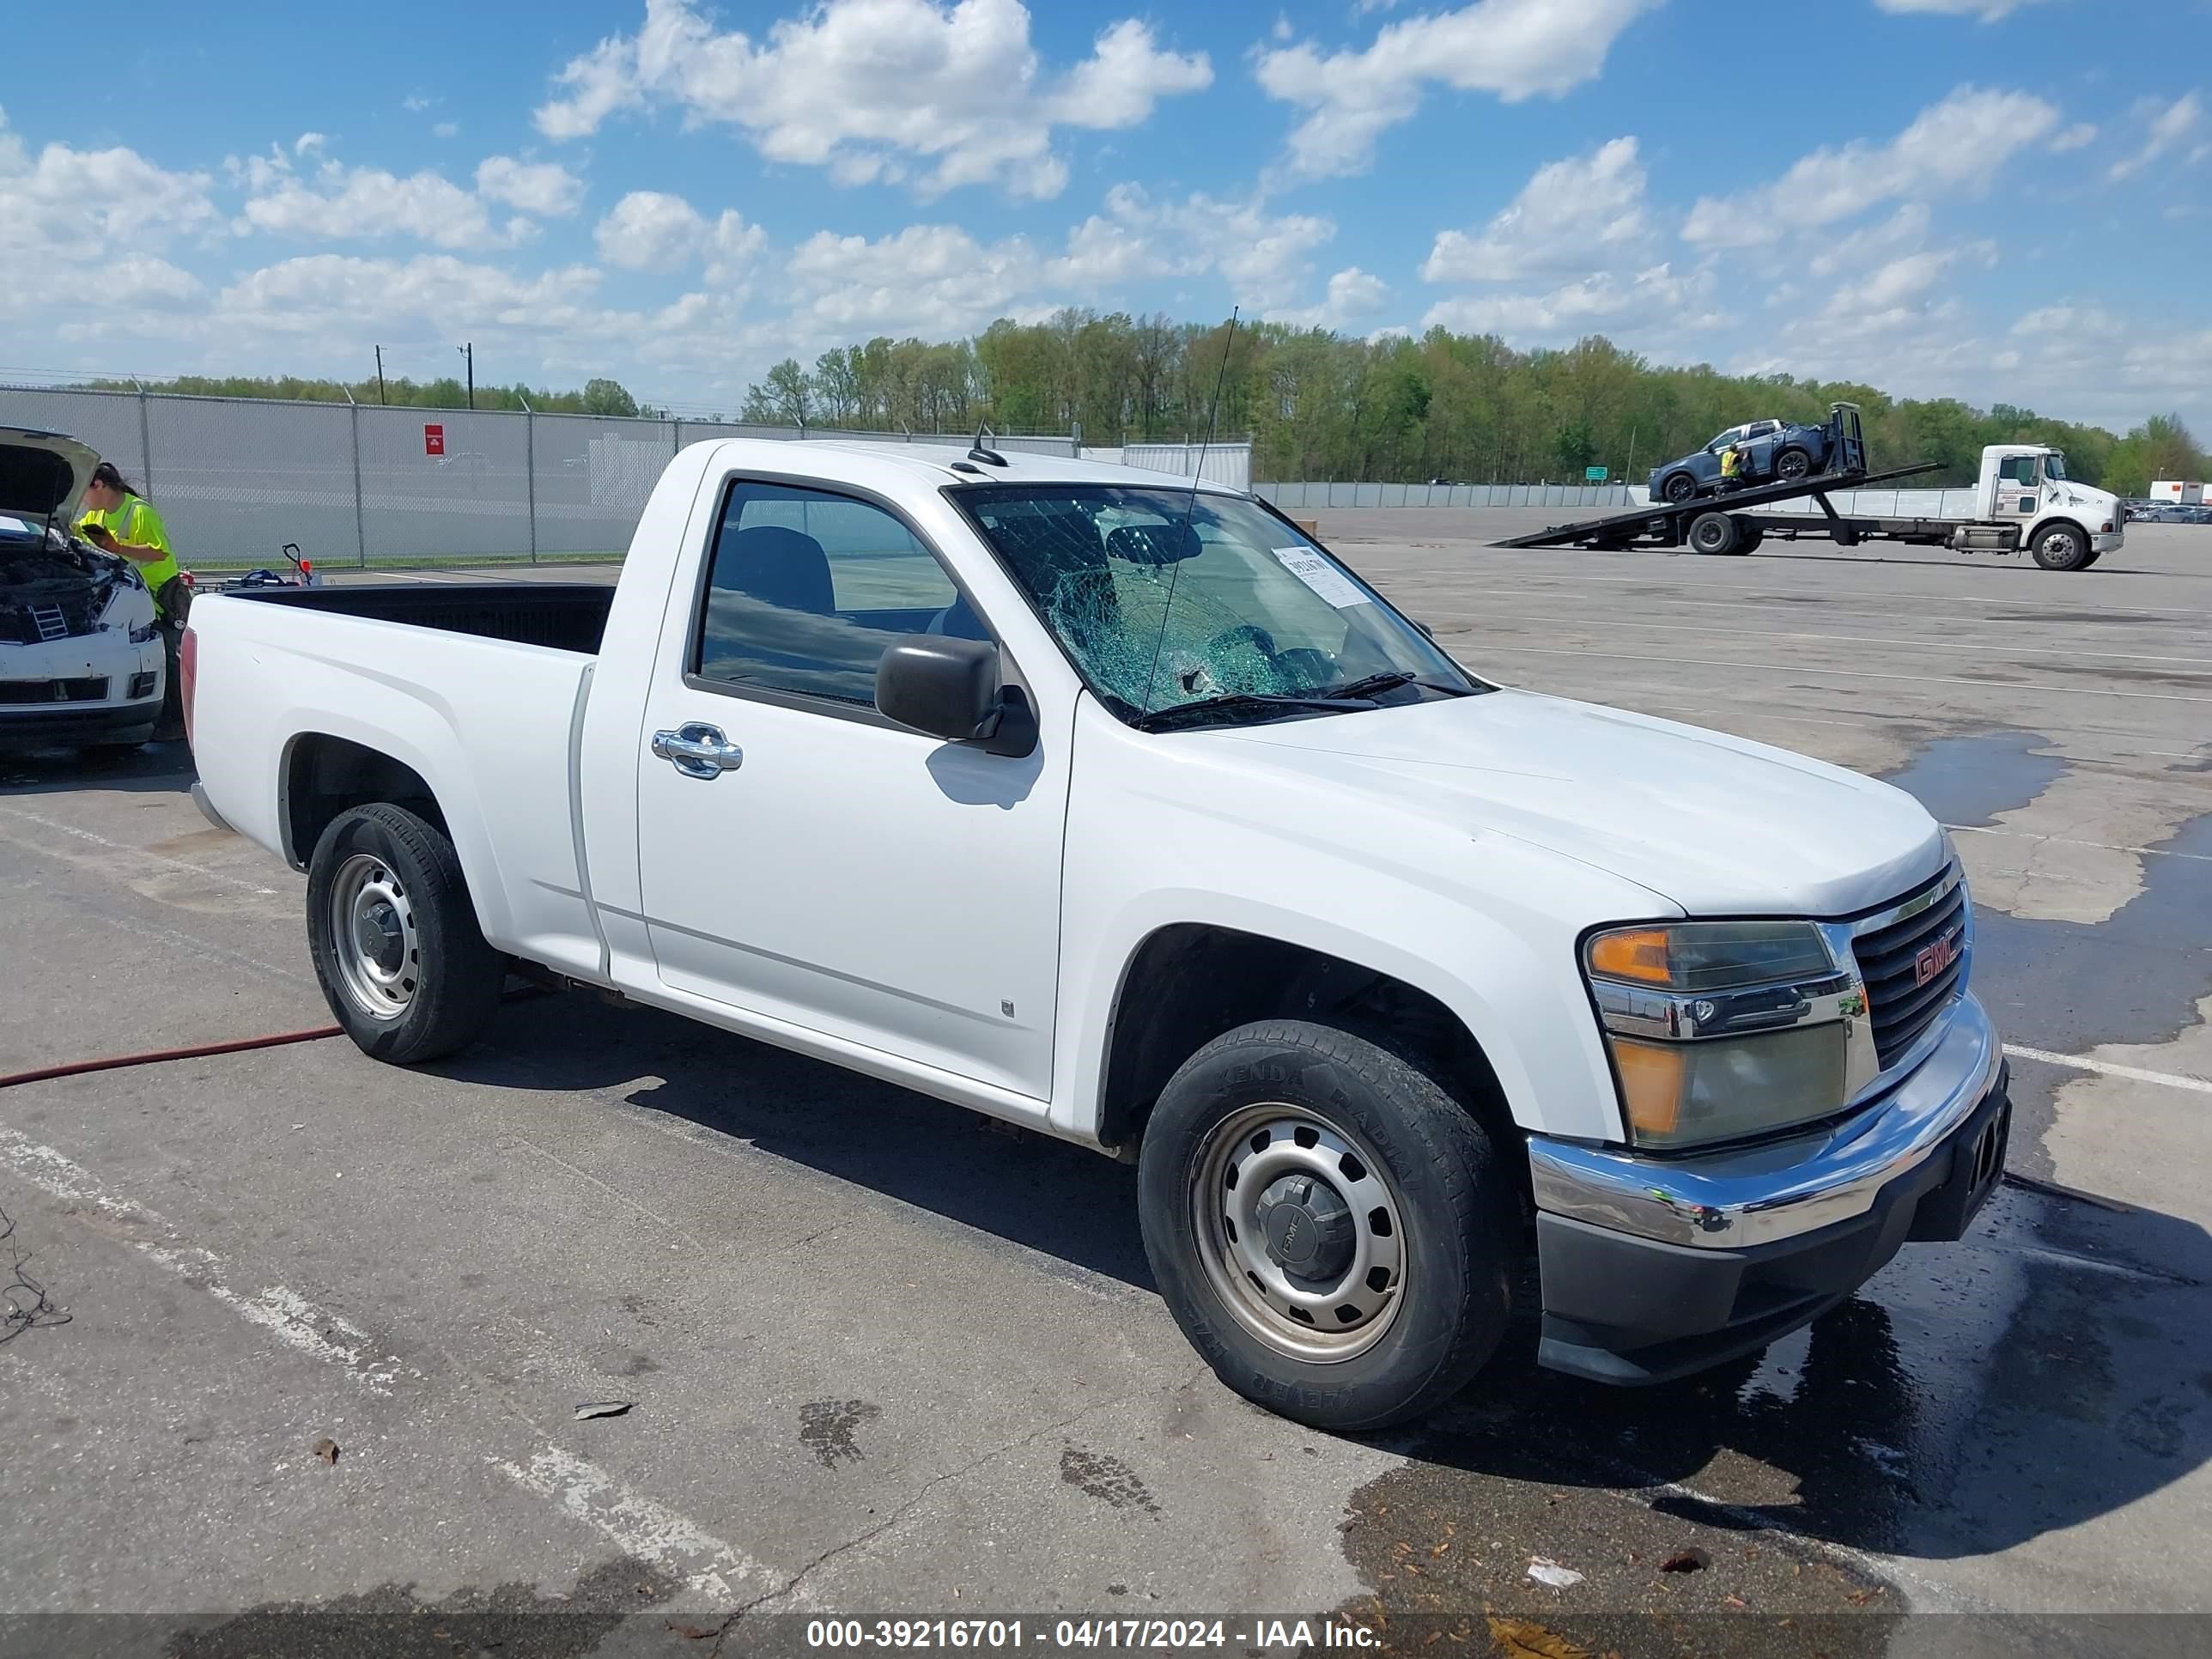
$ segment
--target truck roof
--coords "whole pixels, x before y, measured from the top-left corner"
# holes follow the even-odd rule
[[[965,450],[951,444],[855,440],[786,440],[732,438],[700,441],[738,453],[744,462],[769,471],[817,472],[834,481],[854,459],[892,463],[932,485],[1014,483],[1108,485],[1188,490],[1193,483],[1188,476],[1072,458],[1001,448],[1005,466],[975,462]],[[1238,497],[1249,493],[1212,480],[1200,480],[1200,493]]]

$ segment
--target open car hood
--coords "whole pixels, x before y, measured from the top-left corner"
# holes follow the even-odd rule
[[[95,451],[76,439],[53,433],[0,425],[0,514],[21,517],[37,524],[51,517],[64,526],[73,522],[100,456]]]

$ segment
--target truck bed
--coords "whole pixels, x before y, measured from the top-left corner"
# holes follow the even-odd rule
[[[229,589],[223,597],[386,622],[592,655],[599,651],[615,591],[611,585],[579,583],[389,583],[305,588],[277,587]]]

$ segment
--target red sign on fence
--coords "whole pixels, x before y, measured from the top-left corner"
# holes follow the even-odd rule
[[[424,452],[427,456],[440,457],[445,454],[445,428],[441,424],[425,424],[424,428]]]

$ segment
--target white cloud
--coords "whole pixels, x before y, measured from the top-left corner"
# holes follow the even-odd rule
[[[237,225],[241,234],[256,231],[311,240],[371,240],[404,234],[448,249],[483,248],[508,244],[528,234],[526,223],[495,228],[484,200],[428,169],[403,178],[377,167],[349,167],[336,161],[325,161],[309,179],[295,174],[281,158],[251,158],[242,169],[250,191]]]
[[[1609,141],[1587,156],[1553,162],[1539,168],[1520,193],[1476,235],[1448,229],[1438,234],[1420,273],[1426,281],[1511,281],[1532,275],[1585,271],[1650,243],[1653,228],[1645,205],[1646,174],[1638,158],[1638,141],[1631,137]]]
[[[442,121],[434,125],[431,130],[434,137],[442,140],[449,140],[458,136],[460,131],[459,123],[450,121]]]
[[[402,100],[402,108],[408,112],[420,112],[429,108],[436,100],[424,94],[417,93],[410,94]]]
[[[1839,237],[1826,234],[1807,239],[1816,244],[1806,263],[1811,275],[1820,277],[1865,268],[1874,258],[1893,256],[1900,249],[1916,249],[1923,244],[1931,223],[1931,212],[1925,204],[1914,202],[1902,204],[1888,219]]]
[[[1272,312],[1265,320],[1304,328],[1339,329],[1357,319],[1370,317],[1381,310],[1389,294],[1389,285],[1380,278],[1355,266],[1337,271],[1329,278],[1324,299],[1316,306]]]
[[[490,156],[480,164],[475,175],[478,195],[529,214],[559,217],[575,212],[584,194],[584,183],[556,163],[525,163],[508,156]]]
[[[2123,180],[2144,169],[2195,133],[2203,120],[2203,112],[2198,94],[2193,90],[2161,108],[2155,100],[2140,100],[2136,107],[2136,116],[2148,118],[2148,133],[2142,147],[2109,168],[2109,177],[2115,181]]]
[[[252,272],[222,289],[215,306],[218,322],[279,334],[309,334],[334,330],[350,336],[369,323],[396,323],[419,333],[431,319],[441,337],[501,329],[536,331],[574,327],[586,318],[586,306],[599,283],[597,270],[572,265],[529,276],[442,254],[395,260],[325,253],[290,259]]]
[[[1158,274],[1218,271],[1228,283],[1233,301],[1263,314],[1285,307],[1305,287],[1311,270],[1310,253],[1334,237],[1334,222],[1312,214],[1271,214],[1258,199],[1237,203],[1199,192],[1178,200],[1155,202],[1139,187],[1124,184],[1108,191],[1105,219],[1088,220],[1074,234],[1097,243],[1115,231],[1133,246],[1121,256],[1127,275],[1140,267]]]
[[[4,109],[0,109],[0,255],[7,256],[8,285],[26,281],[31,261],[89,262],[131,252],[147,252],[149,244],[214,228],[219,222],[209,174],[165,170],[131,149],[78,149],[59,143],[46,143],[34,157],[9,126]]]
[[[2058,123],[2056,107],[2030,94],[1962,87],[1923,112],[1897,137],[1880,146],[1861,140],[1815,151],[1802,158],[1775,182],[1733,197],[1699,198],[1681,233],[1692,242],[1728,248],[1773,243],[1789,232],[1830,224],[1887,200],[1949,191],[1984,191],[2008,156],[2043,138]]]
[[[2053,137],[2049,147],[2053,152],[2064,153],[2083,149],[2095,141],[2100,130],[2094,124],[2084,122],[2069,125]]]
[[[2027,4],[2039,3],[2039,0],[1875,0],[1879,10],[1899,15],[1919,14],[1973,16],[1984,22],[1996,22]]]
[[[539,131],[556,140],[586,137],[617,112],[666,104],[681,111],[688,123],[736,126],[771,161],[826,167],[837,184],[908,181],[925,197],[968,184],[998,183],[1016,197],[1051,198],[1066,186],[1067,165],[1051,148],[1056,128],[1121,129],[1141,124],[1161,98],[1200,90],[1213,77],[1206,54],[1182,55],[1159,48],[1149,25],[1130,19],[1112,23],[1095,39],[1091,55],[1057,78],[1046,75],[1030,43],[1030,14],[1019,0],[831,0],[769,26],[763,38],[717,28],[687,0],[647,0],[644,21],[635,35],[611,37],[568,64],[556,79],[562,93],[535,112]]]
[[[1388,128],[1413,118],[1430,82],[1462,91],[1486,91],[1511,103],[1541,94],[1558,95],[1599,75],[1613,42],[1628,25],[1659,0],[1480,0],[1460,9],[1388,23],[1365,49],[1324,52],[1307,41],[1261,51],[1256,61],[1257,79],[1269,95],[1307,112],[1290,137],[1290,169],[1309,178],[1356,173],[1371,164],[1375,140]]]
[[[1604,271],[1542,293],[1492,293],[1460,295],[1438,301],[1424,317],[1424,327],[1443,326],[1460,331],[1502,334],[1518,342],[1559,344],[1595,330],[1646,329],[1670,343],[1686,334],[1709,328],[1721,318],[1714,307],[1716,281],[1709,267],[1677,274],[1669,264],[1659,264],[1625,277]],[[1677,347],[1668,356],[1683,355]]]
[[[758,225],[748,225],[735,210],[726,210],[711,222],[682,197],[659,191],[633,191],[624,196],[594,229],[595,244],[603,260],[622,270],[666,272],[704,261],[709,282],[722,287],[743,276],[765,246],[765,234]]]
[[[309,131],[301,134],[295,142],[292,151],[295,156],[304,156],[311,151],[322,149],[327,143],[326,135],[318,131]]]

